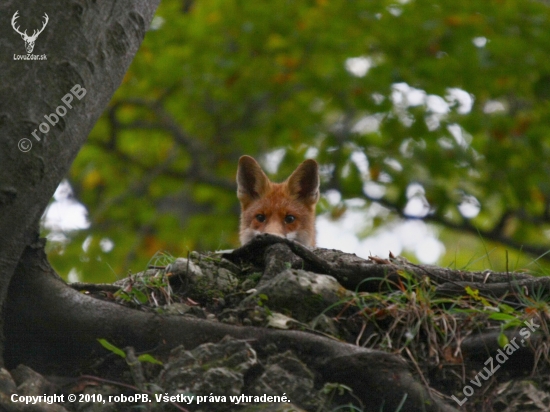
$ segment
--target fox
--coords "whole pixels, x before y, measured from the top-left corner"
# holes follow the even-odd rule
[[[314,159],[308,159],[301,163],[291,175],[283,183],[275,183],[270,180],[254,158],[245,155],[239,158],[237,173],[237,194],[241,207],[240,229],[239,236],[241,245],[246,244],[256,236],[263,233],[268,233],[298,242],[309,247],[316,247],[315,210],[320,195],[319,190],[319,165]]]

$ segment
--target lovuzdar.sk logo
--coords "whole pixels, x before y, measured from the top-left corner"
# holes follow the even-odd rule
[[[42,28],[33,30],[33,35],[28,35],[26,30],[20,32],[20,26],[16,25],[16,21],[20,16],[18,15],[19,11],[16,11],[13,16],[11,22],[12,26],[16,33],[18,33],[25,42],[26,55],[18,55],[14,54],[14,60],[47,60],[46,54],[38,55],[32,54],[35,45],[35,41],[45,28],[48,23],[49,19],[48,15],[45,12],[43,18],[44,19]]]

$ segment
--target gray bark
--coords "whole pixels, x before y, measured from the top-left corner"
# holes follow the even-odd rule
[[[9,284],[17,264],[26,246],[37,239],[39,220],[59,183],[65,175],[92,128],[120,83],[144,36],[160,0],[124,0],[113,2],[93,2],[81,0],[69,2],[32,0],[23,5],[14,1],[1,2],[0,13],[3,18],[0,27],[0,42],[4,60],[0,68],[0,205],[0,309],[5,301]],[[42,26],[45,12],[49,17],[48,24],[36,39],[33,55],[46,55],[47,60],[14,60],[14,55],[27,55],[22,38],[9,23],[16,11],[20,11],[16,26],[30,34]],[[61,105],[67,112],[56,121],[50,115]],[[62,100],[68,101],[72,94],[73,98],[68,107]],[[0,331],[3,330],[2,315],[0,311]],[[49,123],[44,116],[49,116],[53,124]],[[76,97],[70,90],[77,91]]]

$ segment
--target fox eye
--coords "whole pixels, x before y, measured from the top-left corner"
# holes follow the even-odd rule
[[[284,221],[286,222],[284,223],[290,224],[294,222],[296,218],[294,217],[296,216],[290,215],[286,215]]]
[[[256,218],[257,221],[261,223],[265,222],[266,218],[267,217],[263,214],[257,214],[255,218]]]

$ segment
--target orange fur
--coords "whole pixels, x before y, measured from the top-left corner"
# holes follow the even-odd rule
[[[240,240],[243,245],[260,233],[268,233],[294,240],[308,246],[315,246],[315,207],[319,197],[319,181],[318,166],[315,160],[309,159],[300,164],[287,180],[282,183],[272,183],[256,161],[251,156],[242,156],[239,160],[237,175],[238,195],[241,205]]]

